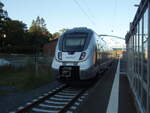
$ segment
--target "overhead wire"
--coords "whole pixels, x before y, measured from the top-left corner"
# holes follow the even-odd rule
[[[93,20],[95,18],[94,14],[93,14],[91,9],[88,4],[86,0],[81,0],[84,4],[90,15],[91,18],[92,16]]]
[[[82,12],[87,18],[90,22],[91,24],[95,26],[96,24],[95,23],[88,14],[80,4],[77,0],[73,0],[75,3],[79,8]]]

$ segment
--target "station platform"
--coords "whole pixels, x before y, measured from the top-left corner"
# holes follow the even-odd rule
[[[115,61],[115,63],[113,63],[108,71],[104,73],[103,77],[99,81],[96,85],[90,92],[88,97],[83,104],[82,102],[82,104],[77,111],[77,113],[137,113],[136,108],[134,103],[134,99],[129,84],[126,71],[126,61],[124,58],[120,58],[120,59]]]

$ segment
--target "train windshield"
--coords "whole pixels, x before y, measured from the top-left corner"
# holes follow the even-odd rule
[[[63,40],[63,51],[77,51],[75,52],[83,51],[86,39],[87,39],[88,34],[86,33],[75,33],[73,34],[66,34]]]

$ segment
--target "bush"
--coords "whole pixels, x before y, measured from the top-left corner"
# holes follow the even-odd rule
[[[2,67],[0,67],[0,73],[3,73],[0,76],[1,77],[0,82],[0,86],[14,86],[17,88],[15,89],[22,90],[30,90],[41,86],[45,84],[49,83],[53,80],[52,76],[51,71],[48,65],[47,66],[45,65],[39,65],[38,75],[36,75],[35,70],[35,66],[33,64],[29,64],[23,68],[14,70],[15,69],[11,69],[13,68],[8,66]]]

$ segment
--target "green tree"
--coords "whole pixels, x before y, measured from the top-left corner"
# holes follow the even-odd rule
[[[29,32],[37,32],[47,36],[51,35],[47,29],[46,26],[45,21],[42,17],[41,19],[39,16],[35,19],[37,20],[33,20],[30,28],[29,27]]]
[[[30,28],[29,27],[29,32],[36,32],[49,37],[51,36],[51,33],[47,30],[46,26],[45,21],[42,17],[41,19],[39,16],[35,19],[37,20],[33,20]]]
[[[42,48],[45,43],[49,42],[50,38],[52,37],[51,33],[47,30],[46,26],[45,21],[42,17],[41,19],[39,16],[35,19],[37,20],[33,20],[30,28],[29,29],[30,37],[30,41],[34,47],[35,45],[36,49],[38,46],[39,49]]]
[[[59,36],[61,35],[68,30],[70,30],[68,28],[64,28],[60,30],[58,31],[60,32],[57,32],[53,33],[52,38],[53,39],[61,37]]]
[[[60,37],[60,33],[59,32],[55,32],[54,34],[53,32],[52,39],[59,38]]]
[[[25,35],[27,31],[27,27],[26,24],[20,21],[16,20],[8,20],[4,22],[5,26],[4,30],[6,35],[5,40],[4,47],[5,51],[7,47],[9,49],[10,47],[12,51],[10,52],[18,52],[18,49],[21,53],[21,51],[23,52],[26,40],[26,39]]]
[[[43,45],[48,42],[49,42],[49,37],[50,39],[52,35],[50,34],[46,27],[45,21],[42,17],[41,19],[39,16],[35,19],[37,20],[33,20],[30,29],[29,27],[30,41],[31,42],[34,48],[35,56],[35,64],[36,76],[38,76],[38,66],[37,57],[37,53],[39,53],[42,49]]]
[[[15,46],[20,45],[22,45],[25,39],[25,33],[27,32],[27,28],[26,24],[20,21],[16,20],[9,20],[5,22],[5,23],[7,27],[5,29],[6,34],[7,38],[5,39],[7,39],[7,43],[13,45],[17,45]]]
[[[1,51],[4,45],[4,43],[6,35],[5,30],[6,26],[5,21],[10,20],[10,17],[9,19],[8,15],[7,11],[6,11],[3,9],[4,5],[1,1],[0,3],[0,51]]]
[[[0,22],[4,21],[8,19],[9,19],[7,11],[3,9],[4,5],[0,0]]]
[[[68,28],[64,28],[60,30],[59,31],[60,35],[61,34],[67,31],[68,30],[70,30]]]

